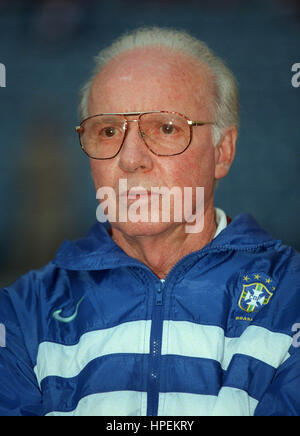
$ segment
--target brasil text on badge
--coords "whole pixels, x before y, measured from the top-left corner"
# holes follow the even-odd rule
[[[272,278],[268,276],[264,273],[249,273],[247,274],[242,274],[241,278],[242,284],[242,291],[239,300],[239,308],[248,313],[252,313],[259,312],[264,306],[268,304],[276,288],[275,284]]]

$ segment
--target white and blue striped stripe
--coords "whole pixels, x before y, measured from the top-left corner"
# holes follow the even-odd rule
[[[251,325],[247,328],[241,336],[237,338],[231,338],[225,337],[224,331],[221,327],[197,324],[185,321],[168,321],[164,321],[163,331],[162,354],[172,354],[193,357],[211,359],[215,360],[220,363],[223,369],[227,370],[234,354],[243,354],[254,358],[260,360],[276,369],[289,356],[287,352],[292,342],[291,337],[284,334],[272,332],[262,327]]]
[[[107,392],[94,394],[81,398],[77,406],[74,410],[68,412],[54,411],[47,414],[47,416],[123,416],[145,416],[147,407],[147,395],[145,392],[123,391],[118,391],[114,392]]]
[[[281,333],[276,333],[259,326],[250,325],[239,338],[226,337],[222,328],[217,326],[203,325],[185,321],[168,320],[163,323],[161,358],[162,371],[161,378],[162,391],[159,395],[158,415],[180,416],[189,415],[253,415],[263,388],[259,391],[248,385],[247,372],[252,364],[252,370],[257,376],[257,380],[270,379],[277,368],[289,357],[288,350],[293,339],[289,336]],[[101,387],[101,379],[95,388],[99,392],[78,392],[76,404],[71,405],[67,412],[62,408],[49,410],[47,414],[80,415],[146,415],[147,407],[147,386],[135,384],[128,390],[128,381],[133,374],[126,375],[126,371],[134,371],[135,365],[143,366],[142,360],[132,359],[133,354],[145,359],[149,356],[151,321],[140,320],[125,323],[105,329],[85,333],[76,345],[66,345],[50,342],[40,343],[35,371],[40,386],[54,378],[53,384],[58,384],[76,377],[75,386],[82,376],[86,379],[87,367],[93,375],[97,370],[97,365],[103,364],[105,357],[113,369],[123,362],[119,367],[119,377],[123,377],[124,383],[115,389],[113,385],[106,384],[106,393]],[[232,378],[230,370],[235,365],[245,369],[244,379],[238,380]],[[193,384],[179,382],[185,379],[188,371]],[[176,368],[177,373],[168,378],[169,368]],[[218,385],[217,380],[222,378],[224,383]],[[191,389],[184,393],[183,389]]]
[[[160,393],[159,398],[158,416],[241,416],[253,416],[256,406],[257,408],[258,401],[248,395],[248,393],[242,390],[230,387],[222,387],[218,395],[219,396],[193,394],[187,393]]]
[[[54,376],[66,378],[76,377],[92,360],[107,355],[118,353],[134,353],[149,354],[149,346],[151,321],[135,321],[121,324],[110,328],[88,332],[81,336],[79,342],[75,345],[68,346],[52,342],[44,342],[39,345],[37,363],[34,369],[39,385],[43,379],[50,376]]]

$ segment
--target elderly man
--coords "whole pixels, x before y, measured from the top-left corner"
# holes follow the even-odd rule
[[[83,89],[81,102],[82,122],[77,128],[82,149],[89,156],[92,175],[98,198],[110,222],[105,224],[97,222],[85,238],[73,243],[65,241],[52,262],[40,270],[30,272],[0,294],[0,321],[5,329],[5,343],[0,349],[0,415],[149,415],[154,416],[201,415],[297,415],[300,411],[300,357],[298,337],[300,325],[299,282],[300,263],[299,254],[275,240],[248,215],[240,215],[231,221],[222,210],[214,208],[214,187],[216,181],[226,176],[234,157],[238,125],[238,100],[235,80],[227,68],[204,44],[183,32],[155,28],[138,30],[119,39],[97,57],[95,72]],[[166,198],[170,199],[170,219],[165,219]],[[181,202],[177,202],[172,192],[181,194]]]

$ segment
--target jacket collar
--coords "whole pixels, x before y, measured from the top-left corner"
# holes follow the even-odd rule
[[[144,266],[141,262],[127,255],[112,239],[109,233],[109,223],[102,224],[97,222],[90,230],[84,238],[74,241],[65,241],[59,249],[53,261],[55,265],[61,268],[73,270],[98,270],[115,268],[125,266]],[[203,250],[207,251],[216,250],[255,250],[261,247],[266,246],[275,245],[278,241],[274,240],[266,231],[262,229],[251,215],[245,214],[240,214],[222,231],[208,244],[196,253],[200,253]]]

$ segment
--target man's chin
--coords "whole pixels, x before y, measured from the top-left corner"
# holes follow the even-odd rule
[[[156,236],[166,232],[171,231],[177,227],[179,223],[161,222],[153,223],[155,222],[137,222],[135,223],[131,222],[127,222],[121,223],[117,222],[115,223],[111,223],[112,233],[116,232],[120,232],[129,237]]]

